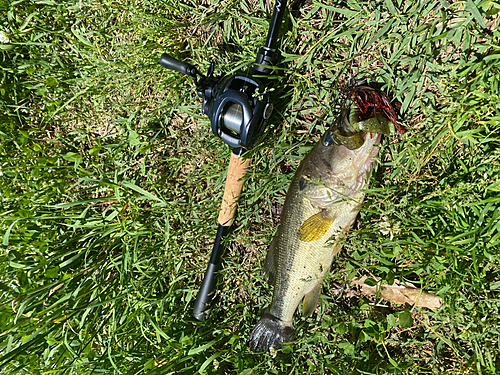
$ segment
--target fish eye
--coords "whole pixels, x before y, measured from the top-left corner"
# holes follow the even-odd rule
[[[324,146],[330,146],[335,143],[334,142],[331,131],[328,131],[325,136],[324,141]]]
[[[302,191],[306,188],[307,184],[305,179],[304,178],[303,176],[299,181],[299,190]]]

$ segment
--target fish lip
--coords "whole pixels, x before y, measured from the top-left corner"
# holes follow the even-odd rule
[[[338,116],[336,121],[328,128],[327,134],[331,134],[337,131],[344,136],[351,136],[355,134],[356,130],[352,126],[349,120],[350,108],[343,108]],[[326,144],[326,136],[325,138],[325,146],[328,146],[330,144]],[[336,143],[333,140],[332,143]]]
[[[341,133],[341,134],[345,136],[350,136],[356,134],[356,131],[351,124],[349,118],[350,113],[351,109],[349,108],[343,108],[340,114],[337,122]]]

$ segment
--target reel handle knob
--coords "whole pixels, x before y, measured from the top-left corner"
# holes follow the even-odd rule
[[[161,55],[160,61],[160,65],[167,69],[176,71],[192,77],[196,77],[197,69],[193,66],[187,63],[178,60],[174,58],[169,55],[165,53]]]

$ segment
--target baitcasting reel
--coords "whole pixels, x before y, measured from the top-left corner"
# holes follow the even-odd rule
[[[179,72],[194,78],[198,94],[203,101],[202,106],[202,113],[207,115],[210,119],[213,133],[234,149],[238,148],[251,149],[256,142],[264,126],[272,113],[273,107],[269,100],[268,90],[269,84],[267,77],[272,71],[271,66],[276,65],[280,58],[280,54],[275,48],[285,6],[284,2],[278,0],[272,18],[266,44],[258,53],[254,67],[251,75],[241,73],[218,79],[214,77],[214,63],[210,65],[207,75],[205,76],[198,71],[196,67],[176,59],[166,54],[161,55],[160,64],[165,68]]]
[[[197,88],[197,93],[202,99],[202,113],[209,117],[213,133],[220,138],[228,145],[233,148],[241,147],[245,149],[251,149],[256,141],[257,136],[272,113],[272,105],[266,92],[266,83],[262,80],[253,76],[249,77],[239,74],[217,79],[213,76],[214,68],[213,62],[210,66],[207,76],[201,75],[195,67],[164,54],[160,58],[160,63],[163,67],[183,73],[194,78]]]

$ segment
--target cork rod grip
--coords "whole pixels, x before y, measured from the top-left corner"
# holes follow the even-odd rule
[[[243,187],[243,183],[242,178],[248,168],[250,163],[250,159],[243,160],[241,156],[238,156],[233,153],[231,153],[230,161],[221,208],[218,219],[218,223],[224,226],[230,226],[236,213],[236,204]]]

